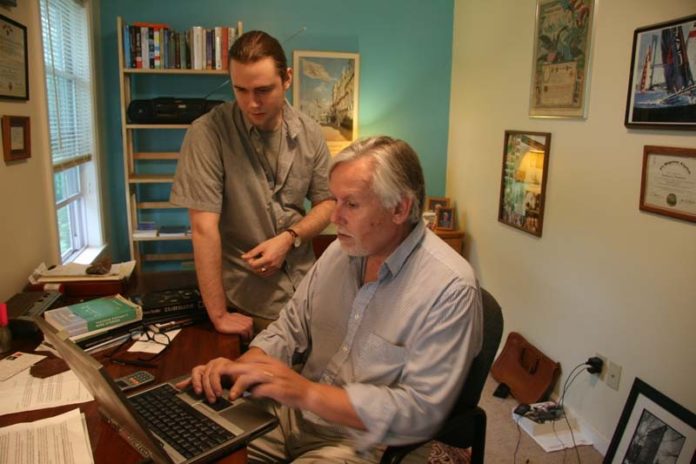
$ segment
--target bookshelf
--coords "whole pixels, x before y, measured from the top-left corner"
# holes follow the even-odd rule
[[[184,208],[177,207],[168,202],[169,193],[174,176],[173,170],[179,157],[178,151],[152,149],[153,143],[147,143],[145,148],[141,148],[140,138],[146,138],[148,133],[164,132],[167,139],[178,138],[179,145],[189,124],[152,124],[130,123],[127,113],[128,107],[133,99],[140,97],[136,80],[147,79],[165,80],[175,76],[189,76],[193,78],[204,76],[219,76],[221,82],[228,77],[228,71],[223,69],[153,68],[147,69],[130,67],[126,60],[127,52],[124,45],[124,18],[117,17],[117,35],[121,121],[122,149],[127,226],[130,258],[136,261],[138,269],[142,269],[148,262],[148,270],[158,270],[158,265],[162,263],[175,264],[175,267],[169,266],[165,269],[176,269],[177,261],[180,269],[182,263],[189,262],[193,259],[190,242],[190,235],[185,233],[173,235],[148,237],[133,236],[141,220],[165,216],[170,223],[173,217],[181,225],[188,225],[188,217]],[[166,243],[179,242],[181,246],[167,247]],[[157,189],[158,196],[147,190],[148,186]],[[180,95],[167,94],[158,96],[175,97]],[[241,22],[237,22],[237,30],[241,29]],[[151,245],[164,245],[153,249]],[[180,248],[190,250],[182,252]]]

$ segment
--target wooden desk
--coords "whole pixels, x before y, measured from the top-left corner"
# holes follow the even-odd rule
[[[463,248],[464,232],[459,230],[447,230],[435,229],[434,232],[444,241],[448,244],[454,249],[461,255],[463,255]]]
[[[216,332],[211,323],[207,322],[183,329],[173,341],[162,356],[153,362],[157,364],[156,368],[141,368],[133,366],[120,366],[108,362],[104,363],[110,375],[115,378],[142,369],[146,370],[155,375],[157,381],[163,381],[188,373],[195,365],[204,363],[216,357],[223,356],[233,358],[239,357],[239,338],[235,335],[224,335]],[[23,422],[29,422],[61,414],[77,407],[85,413],[89,435],[95,462],[134,463],[141,462],[142,458],[100,415],[95,402],[72,404],[54,408],[11,414],[0,416],[0,427]],[[42,340],[39,336],[34,339],[21,339],[12,344],[15,350],[30,351]],[[239,464],[246,463],[246,449],[235,452],[220,462],[231,464]],[[173,281],[154,276],[144,276],[134,282],[136,289],[142,289],[141,285],[148,283],[148,279],[153,279],[162,284]],[[129,359],[137,358],[140,354],[136,353],[127,353],[125,347],[118,352],[118,357]],[[97,360],[104,362],[104,357],[110,350],[94,355]],[[156,289],[153,281],[150,289]]]

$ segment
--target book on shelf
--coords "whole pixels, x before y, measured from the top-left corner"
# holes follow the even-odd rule
[[[124,62],[127,68],[164,69],[226,70],[228,66],[227,56],[229,47],[241,34],[243,29],[242,22],[238,21],[236,27],[230,26],[218,26],[211,28],[195,26],[183,32],[178,32],[172,29],[166,24],[142,22],[135,22],[131,24],[124,24],[122,29]]]
[[[164,225],[159,228],[158,235],[163,237],[170,236],[175,236],[186,235],[190,234],[190,228],[185,225]]]
[[[104,297],[45,311],[44,318],[58,330],[64,330],[72,337],[91,332],[108,329],[138,321],[142,319],[143,315],[141,307],[118,294],[112,296]]]
[[[136,229],[133,233],[133,238],[152,238],[157,237],[158,233],[158,232],[155,228],[154,230],[148,229]]]

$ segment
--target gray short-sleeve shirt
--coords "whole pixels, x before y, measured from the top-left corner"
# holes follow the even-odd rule
[[[218,106],[194,122],[184,138],[170,199],[173,204],[192,209],[220,214],[220,231],[222,244],[223,282],[229,304],[254,315],[272,319],[276,317],[315,260],[310,242],[289,251],[283,270],[268,278],[262,278],[250,272],[241,255],[261,243],[300,221],[305,214],[304,203],[307,198],[314,204],[332,197],[328,189],[329,152],[318,124],[293,108],[286,102],[283,110],[282,139],[275,176],[272,183],[268,180],[260,158],[263,154],[261,137],[258,131],[246,121],[238,105],[233,101]]]

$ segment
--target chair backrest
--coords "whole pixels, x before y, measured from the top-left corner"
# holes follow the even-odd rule
[[[483,340],[481,352],[474,359],[459,397],[451,415],[476,407],[479,401],[483,387],[498,349],[501,340],[503,329],[503,317],[501,307],[492,295],[481,287],[483,322]]]

